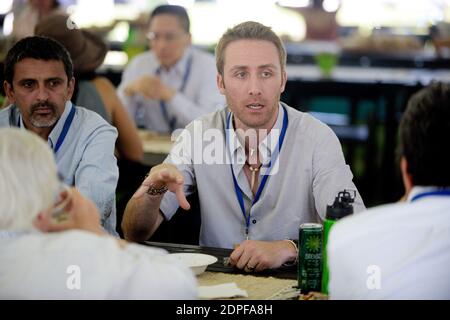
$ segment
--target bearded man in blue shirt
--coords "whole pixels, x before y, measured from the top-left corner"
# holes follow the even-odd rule
[[[83,195],[91,199],[97,206],[101,214],[101,224],[109,233],[116,235],[116,222],[115,191],[118,179],[118,170],[114,150],[115,143],[117,136],[117,130],[94,112],[78,106],[73,105],[70,101],[74,88],[75,80],[73,76],[73,68],[69,53],[61,44],[51,39],[42,37],[28,37],[17,42],[9,51],[5,60],[4,76],[5,74],[4,90],[11,105],[0,111],[0,127],[13,126],[26,129],[35,133],[48,142],[49,146],[53,149],[59,173],[63,176],[66,184],[75,186]]]

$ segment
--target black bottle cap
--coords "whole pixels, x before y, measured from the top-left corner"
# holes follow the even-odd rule
[[[353,207],[352,203],[353,203],[356,196],[356,191],[352,190],[353,192],[353,197],[349,190],[345,190],[338,193],[338,195],[335,199],[333,205],[328,205],[326,213],[326,219],[337,220],[349,215],[353,214]]]

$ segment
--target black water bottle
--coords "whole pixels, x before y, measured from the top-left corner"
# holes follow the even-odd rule
[[[353,190],[353,197],[349,190],[345,190],[338,193],[338,195],[335,199],[333,205],[328,205],[326,213],[326,219],[324,223],[323,244],[323,256],[322,289],[322,293],[328,294],[329,273],[327,259],[327,246],[328,236],[331,229],[334,223],[340,219],[346,216],[353,214],[353,203],[357,192]]]

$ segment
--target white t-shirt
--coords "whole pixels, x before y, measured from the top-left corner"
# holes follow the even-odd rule
[[[410,202],[386,205],[371,209],[358,215],[345,218],[335,224],[330,233],[328,245],[328,253],[330,273],[329,291],[331,299],[450,299],[450,196],[427,196]],[[409,200],[418,194],[425,192],[425,188],[415,187],[409,196]]]
[[[0,239],[0,299],[193,299],[197,298],[196,280],[191,270],[174,259],[163,250],[130,243],[125,248],[121,248],[113,237],[103,237],[87,232],[74,230],[60,233],[45,233],[35,232],[7,239]]]

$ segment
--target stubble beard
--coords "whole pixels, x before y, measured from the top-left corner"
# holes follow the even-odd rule
[[[273,110],[265,110],[267,113],[259,117],[254,116],[245,114],[245,109],[240,111],[238,108],[233,108],[237,112],[233,112],[235,117],[238,118],[239,122],[245,126],[244,128],[240,128],[245,130],[252,129],[259,130],[261,129],[270,131],[271,127],[275,123],[271,123],[273,118],[276,118],[275,114],[278,114],[277,109],[278,103],[277,101],[277,105],[270,108]],[[228,107],[232,101],[227,99]],[[269,108],[267,105],[265,108]],[[229,107],[230,111],[232,109]]]
[[[47,101],[43,102],[39,102],[32,105],[29,115],[29,120],[32,125],[37,128],[48,128],[54,126],[57,121],[59,117],[57,111],[57,106],[50,102]],[[35,113],[37,110],[43,107],[49,108],[51,111],[50,115],[43,116]]]

